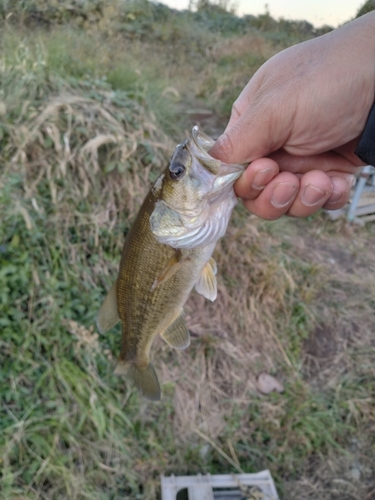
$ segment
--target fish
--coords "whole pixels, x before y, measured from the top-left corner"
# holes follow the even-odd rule
[[[120,353],[114,372],[118,375],[128,375],[145,398],[156,401],[161,397],[160,383],[150,359],[151,348],[155,338],[158,334],[174,349],[186,349],[190,343],[190,335],[184,317],[183,307],[192,289],[213,302],[217,296],[217,284],[216,280],[217,266],[212,256],[217,242],[225,233],[234,207],[238,201],[232,186],[244,170],[244,165],[224,163],[208,154],[215,142],[195,126],[189,138],[177,145],[166,169],[158,178],[148,193],[124,242],[118,276],[103,302],[97,316],[97,328],[103,334],[121,322],[122,338]]]

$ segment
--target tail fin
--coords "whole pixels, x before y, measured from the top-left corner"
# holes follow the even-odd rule
[[[133,365],[130,366],[127,372],[128,375],[133,381],[136,386],[140,391],[144,397],[151,400],[156,401],[160,400],[161,394],[161,390],[157,375],[154,368],[152,364],[150,364],[144,368],[138,368],[137,366]],[[120,375],[124,374],[124,365],[120,362],[116,367],[114,373]]]

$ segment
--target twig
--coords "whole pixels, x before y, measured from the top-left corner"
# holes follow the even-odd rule
[[[286,362],[291,369],[295,372],[295,369],[288,356],[280,340],[275,333],[274,333],[272,328],[269,329],[269,330],[272,336],[276,342],[283,355]]]
[[[226,460],[236,469],[239,473],[244,474],[244,472],[239,465],[237,465],[235,461],[226,454],[222,449],[218,447],[214,441],[197,429],[194,429],[194,432],[203,439],[207,442]]]
[[[234,449],[232,442],[228,439],[227,440],[227,444],[230,451],[233,459],[236,464],[237,464],[238,468],[240,468],[240,464],[237,456]]]

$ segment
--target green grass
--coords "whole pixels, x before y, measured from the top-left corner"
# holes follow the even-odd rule
[[[276,50],[275,45],[257,34],[250,54],[241,36],[217,40],[218,45],[197,59],[198,44],[191,52],[179,51],[180,65],[176,65],[176,52],[165,50],[173,30],[169,25],[164,41],[158,38],[151,52],[149,40],[131,40],[120,31],[87,32],[74,28],[8,28],[1,41],[0,100],[6,112],[0,115],[0,216],[0,495],[2,499],[159,499],[159,474],[222,473],[270,468],[282,498],[310,499],[305,481],[313,483],[321,498],[345,498],[331,478],[342,477],[349,482],[352,463],[361,462],[362,483],[351,497],[363,500],[373,487],[375,364],[373,333],[375,294],[373,278],[375,263],[371,250],[375,242],[374,228],[358,229],[331,222],[320,215],[301,221],[284,219],[274,222],[259,221],[238,206],[227,234],[214,255],[219,267],[219,299],[211,305],[194,293],[185,308],[193,343],[187,351],[178,353],[157,341],[153,350],[156,366],[163,383],[163,400],[157,404],[146,403],[126,380],[111,375],[120,346],[119,328],[99,337],[94,322],[100,303],[116,275],[124,237],[150,185],[171,154],[174,142],[185,136],[186,112],[193,106],[210,107],[226,118],[233,95],[258,66]],[[262,372],[271,373],[285,384],[285,393],[262,396],[256,390],[256,377]],[[105,142],[85,150],[89,141],[115,133],[118,142]],[[319,468],[329,460],[335,472],[328,472]],[[174,33],[180,44],[189,31]],[[212,43],[212,32],[198,41]],[[353,450],[353,438],[359,442],[360,452]]]

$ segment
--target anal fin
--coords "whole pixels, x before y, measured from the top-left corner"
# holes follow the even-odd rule
[[[195,290],[206,298],[212,301],[216,300],[217,296],[217,283],[216,279],[217,267],[215,260],[211,257],[204,267],[198,280],[195,286]]]
[[[187,348],[190,344],[190,336],[182,311],[175,320],[162,334],[162,336],[167,343],[173,347],[177,349],[183,349]]]
[[[115,326],[120,320],[118,312],[117,299],[117,280],[116,280],[105,298],[99,310],[96,321],[98,329],[100,333],[104,333]]]
[[[118,361],[118,363],[116,365],[113,373],[118,376],[122,376],[127,374],[128,370],[128,365],[125,363],[121,361]]]

